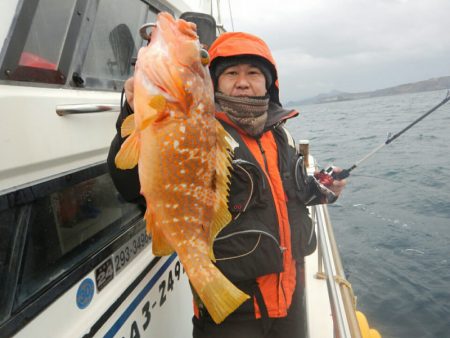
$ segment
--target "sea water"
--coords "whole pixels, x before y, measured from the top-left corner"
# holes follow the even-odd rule
[[[342,195],[329,209],[347,279],[351,282],[357,298],[357,308],[367,315],[370,325],[378,329],[384,338],[439,337],[450,337],[450,103],[447,103],[354,170]],[[395,134],[445,98],[447,91],[436,91],[296,107],[300,112],[300,116],[288,122],[287,126],[296,140],[309,139],[311,152],[321,168],[333,165],[348,168],[386,140],[389,132]]]

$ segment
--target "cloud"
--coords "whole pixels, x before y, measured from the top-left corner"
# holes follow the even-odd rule
[[[417,81],[433,77],[450,75],[450,40],[448,34],[450,27],[448,16],[450,12],[450,0],[310,0],[296,1],[286,0],[277,2],[248,0],[244,1],[231,0],[235,29],[252,33],[261,37],[269,44],[278,63],[282,100],[288,100],[302,98],[335,89],[346,91],[366,91],[395,85],[405,82]],[[228,28],[226,15],[228,7],[224,7],[222,16],[224,22]]]

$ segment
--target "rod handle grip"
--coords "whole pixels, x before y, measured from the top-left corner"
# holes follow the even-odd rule
[[[341,180],[346,178],[350,176],[350,169],[343,169],[342,171],[337,173],[338,172],[334,172],[330,175],[332,175],[333,179],[337,180]]]

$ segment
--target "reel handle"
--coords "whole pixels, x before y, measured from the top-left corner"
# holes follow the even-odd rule
[[[340,172],[335,172],[334,173],[332,165],[326,169],[323,169],[319,172],[314,175],[316,179],[318,179],[320,183],[327,187],[333,184],[334,180],[341,180],[346,178],[350,176],[350,173],[351,169],[344,169]]]

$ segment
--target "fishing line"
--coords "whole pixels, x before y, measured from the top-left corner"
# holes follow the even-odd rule
[[[387,140],[382,144],[378,146],[366,155],[361,159],[356,162],[349,168],[345,169],[338,173],[334,172],[332,167],[323,170],[316,175],[319,180],[326,185],[330,185],[334,179],[341,180],[346,178],[350,176],[350,172],[356,168],[362,163],[371,157],[376,153],[387,145],[391,143],[415,125],[420,122],[426,117],[438,109],[445,104],[450,100],[450,91],[448,90],[445,98],[438,104],[432,108],[415,120],[408,125],[400,131],[393,135],[389,133]]]
[[[392,183],[396,183],[400,184],[400,183],[392,179],[384,178],[379,176],[371,175],[353,174],[353,177],[360,177],[374,179],[383,180]]]
[[[373,208],[366,204],[360,203],[350,205],[355,209],[377,219],[383,221],[384,226],[399,226],[403,228],[408,228],[417,224],[414,222],[406,222],[396,217],[392,217],[387,213],[383,210],[382,212],[374,208]]]

